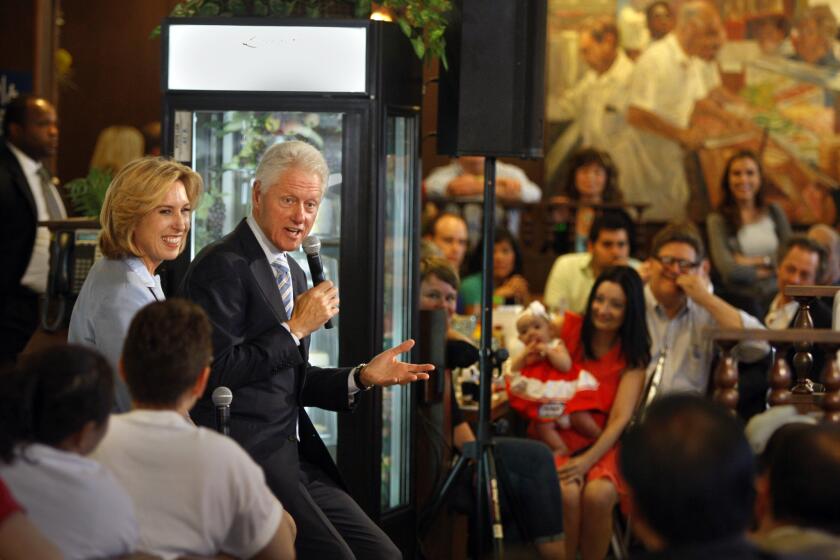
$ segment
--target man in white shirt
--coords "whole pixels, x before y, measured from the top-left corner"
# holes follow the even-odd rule
[[[724,40],[722,23],[714,6],[708,2],[692,1],[684,4],[679,11],[674,31],[648,47],[636,62],[628,93],[627,121],[636,129],[636,166],[622,177],[622,188],[627,202],[651,204],[644,214],[645,219],[659,221],[679,220],[685,216],[689,195],[683,161],[686,150],[694,150],[702,146],[706,134],[691,124],[691,118],[696,107],[702,104],[703,109],[717,115],[724,114],[722,103],[733,97],[723,90],[719,73],[714,59]]]
[[[708,276],[709,265],[702,240],[696,228],[690,223],[668,225],[657,233],[652,242],[648,284],[645,288],[646,308],[646,319],[651,337],[651,364],[649,376],[661,369],[661,378],[657,390],[658,395],[674,392],[691,392],[705,394],[708,388],[711,364],[715,351],[714,343],[707,331],[713,328],[762,328],[761,323],[755,318],[725,302],[711,291]],[[737,355],[745,362],[754,362],[766,355],[769,349],[765,343],[741,343],[736,348]]]
[[[558,257],[549,273],[544,292],[544,303],[552,312],[559,313],[567,310],[583,314],[593,285],[599,274],[609,266],[628,264],[638,269],[640,265],[638,261],[629,258],[633,226],[628,217],[623,212],[609,211],[596,218],[591,227],[586,252],[568,254]]]
[[[67,216],[60,195],[53,186],[43,161],[56,153],[58,145],[58,131],[56,111],[48,101],[32,95],[23,95],[14,99],[6,106],[2,127],[5,142],[0,141],[0,253],[3,259],[0,268],[0,364],[12,362],[23,349],[38,325],[38,298],[46,291],[49,262],[48,254],[49,234],[47,228],[37,226],[38,221],[63,218]]]
[[[424,181],[425,194],[435,199],[450,199],[469,203],[463,205],[463,215],[468,226],[470,239],[476,241],[481,237],[482,207],[477,202],[483,199],[485,158],[481,156],[463,156],[452,160],[448,165],[433,169]],[[496,161],[496,195],[499,203],[536,203],[542,198],[542,191],[539,186],[532,182],[521,168],[514,165]],[[518,232],[520,215],[519,209],[508,209],[506,226],[514,233]],[[496,221],[501,222],[506,218],[500,207],[496,207]],[[444,208],[453,211],[458,210],[450,205]]]
[[[235,441],[206,428],[196,427],[189,419],[188,412],[206,388],[212,355],[211,325],[205,312],[194,303],[175,299],[148,305],[135,316],[129,329],[120,368],[132,395],[134,408],[131,412],[112,416],[109,431],[92,456],[109,468],[134,500],[140,533],[139,550],[167,558],[183,556],[213,556],[222,553],[240,558],[277,559],[294,559],[295,523],[268,487],[262,470]]]

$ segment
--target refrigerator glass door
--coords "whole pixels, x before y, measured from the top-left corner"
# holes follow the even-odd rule
[[[408,117],[388,116],[386,126],[386,164],[385,199],[383,348],[387,349],[407,339],[411,331],[413,254],[412,226],[414,222],[413,191],[415,171],[412,156],[415,152],[416,120]],[[382,389],[382,482],[381,503],[383,512],[409,503],[410,478],[410,386],[393,385]],[[408,355],[401,355],[399,359],[407,361]]]
[[[321,241],[321,256],[327,278],[338,285],[342,173],[342,133],[344,116],[340,113],[279,111],[197,111],[192,114],[192,165],[204,180],[205,191],[200,204],[193,217],[191,259],[203,248],[233,230],[250,212],[252,186],[258,162],[265,151],[274,144],[292,140],[304,140],[319,148],[324,155],[331,173],[311,235],[317,235]],[[338,323],[336,317],[333,330],[320,329],[312,334],[309,358],[311,365],[335,368],[338,364]],[[306,410],[334,458],[337,445],[337,418],[334,412],[314,408]],[[300,250],[290,254],[302,267],[311,285],[305,254]]]

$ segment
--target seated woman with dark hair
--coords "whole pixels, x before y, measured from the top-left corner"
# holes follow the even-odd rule
[[[496,227],[494,234],[493,267],[494,288],[493,293],[494,303],[506,303],[526,305],[530,302],[529,286],[522,274],[523,260],[520,246],[517,240],[510,231],[503,227]],[[483,257],[482,253],[483,239],[481,239],[470,257],[468,267],[470,274],[464,278],[461,284],[460,291],[465,313],[476,315],[480,313],[481,305],[482,265]]]
[[[650,360],[650,341],[645,318],[645,304],[641,278],[630,266],[616,266],[605,269],[595,281],[583,317],[568,311],[564,316],[560,331],[575,366],[595,377],[598,386],[578,391],[566,404],[566,414],[588,411],[597,424],[597,435],[583,451],[570,457],[556,456],[563,501],[563,518],[566,537],[566,558],[575,558],[579,547],[583,559],[603,558],[607,552],[612,531],[612,509],[626,489],[618,473],[616,449],[618,440],[631,418],[642,393],[646,368]]]
[[[107,361],[95,351],[78,346],[70,345],[51,348],[22,357],[16,369],[0,375],[0,450],[0,475],[38,529],[57,546],[67,559],[111,558],[133,552],[138,540],[138,530],[131,499],[103,466],[86,456],[92,452],[106,433],[113,397],[113,375]]]
[[[611,158],[606,152],[592,148],[582,148],[572,156],[565,185],[566,194],[572,202],[577,203],[574,221],[575,226],[574,247],[574,252],[583,252],[587,250],[587,241],[589,237],[589,231],[597,213],[597,206],[606,203],[612,203],[619,204],[624,202],[623,194],[619,188],[618,181],[618,171]]]

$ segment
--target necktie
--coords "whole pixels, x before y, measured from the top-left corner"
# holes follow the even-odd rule
[[[40,187],[47,211],[50,220],[57,220],[65,218],[66,214],[62,203],[58,194],[52,186],[51,178],[46,168],[42,165],[37,171],[40,181]]]
[[[271,263],[276,275],[276,280],[283,304],[287,314],[287,318],[291,318],[293,309],[293,294],[290,270],[286,259],[278,259]]]

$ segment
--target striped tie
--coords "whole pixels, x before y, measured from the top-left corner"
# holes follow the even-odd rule
[[[287,316],[287,318],[291,318],[293,309],[293,294],[290,271],[288,264],[286,259],[279,258],[272,263],[272,267],[276,274],[276,280]]]

